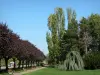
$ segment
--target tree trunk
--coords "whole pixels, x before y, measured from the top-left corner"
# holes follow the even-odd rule
[[[31,61],[29,63],[31,68]]]
[[[32,61],[30,61],[30,65],[32,68]]]
[[[34,66],[34,61],[32,61],[32,66]]]
[[[33,65],[33,61],[31,61],[31,68]]]
[[[27,61],[28,66],[29,68],[29,61]]]
[[[13,69],[15,70],[16,66],[15,58],[13,58],[14,65]]]
[[[22,68],[24,68],[24,60],[22,60]]]
[[[20,59],[19,62],[18,67],[20,70],[21,61]]]
[[[30,66],[30,60],[29,62],[29,68]]]
[[[33,68],[33,61],[31,61],[31,65]]]
[[[6,70],[8,73],[8,58],[5,58],[5,60]]]
[[[0,60],[0,71],[1,69],[1,58]]]
[[[27,59],[26,61],[26,69],[27,67]]]
[[[28,61],[28,65],[30,68],[30,61]]]

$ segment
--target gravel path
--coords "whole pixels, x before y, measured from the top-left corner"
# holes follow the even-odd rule
[[[44,68],[46,67],[42,67],[40,68],[39,66],[38,68],[34,68],[30,70],[26,70],[22,72],[18,73],[14,73],[14,75],[24,75],[22,74],[33,72]]]

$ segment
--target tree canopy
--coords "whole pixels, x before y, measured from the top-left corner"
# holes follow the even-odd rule
[[[37,61],[41,61],[45,59],[45,56],[41,50],[37,48],[34,44],[30,43],[28,40],[24,40],[20,39],[20,37],[10,29],[8,27],[6,24],[0,23],[0,60],[4,58],[5,60],[6,66],[6,70],[8,70],[8,60],[11,58],[13,58],[15,62],[15,58],[16,58],[20,61],[35,61],[33,62]]]

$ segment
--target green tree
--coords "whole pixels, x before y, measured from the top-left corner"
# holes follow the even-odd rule
[[[81,50],[83,51],[79,51],[82,52],[83,54],[87,54],[89,50],[88,49],[90,45],[92,42],[92,38],[89,32],[89,28],[88,21],[87,19],[83,17],[81,20],[79,26],[80,24],[80,34],[79,38],[81,39],[79,39],[80,45],[80,50]]]
[[[100,22],[99,18],[100,20],[100,15],[96,14],[92,14],[87,18],[82,17],[84,18],[82,18],[79,25],[80,25],[80,38],[79,36],[80,40],[80,48],[81,50],[79,51],[83,51],[81,52],[86,54],[91,50],[95,50],[95,51],[100,49]]]
[[[54,62],[54,53],[53,46],[52,39],[49,32],[46,33],[46,38],[48,45],[49,55],[48,59],[49,57],[49,62]]]
[[[57,23],[56,21],[57,25],[57,28],[58,38],[61,40],[64,34],[65,26],[65,18],[64,13],[62,8],[56,8],[55,12],[57,19]]]
[[[57,29],[57,18],[55,14],[51,14],[49,17],[48,21],[48,25],[51,32],[51,37],[53,46],[52,48],[54,55],[53,56],[55,63],[57,61],[56,57],[60,54],[58,54],[59,46],[58,44],[59,40],[58,42]]]
[[[66,34],[69,38],[70,37],[69,39],[68,37],[68,41],[71,41],[69,42],[70,44],[70,50],[75,50],[76,49],[77,51],[78,47],[78,43],[77,45],[78,41],[78,23],[76,19],[76,12],[75,11],[69,8],[68,10],[67,8],[67,12],[68,14],[69,12],[68,16],[69,16],[69,14],[71,15],[71,22],[69,22],[70,19],[68,18],[68,27]],[[70,10],[72,11],[69,13]]]
[[[53,55],[51,54],[50,53],[51,53],[50,50],[55,54],[53,56],[55,63],[58,63],[60,58],[58,57],[62,54],[59,53],[61,53],[60,49],[61,50],[60,44],[61,38],[62,38],[64,34],[65,24],[65,20],[64,13],[62,8],[56,8],[55,11],[55,13],[50,15],[48,19],[48,27],[50,31],[50,34],[52,42],[52,50],[48,48],[49,50],[49,54],[51,56]],[[48,47],[50,42],[46,42],[48,43]]]
[[[98,14],[91,14],[88,18],[89,31],[93,39],[92,45],[95,47],[92,49],[96,50],[100,50],[100,15]]]
[[[67,9],[68,16],[67,14],[68,18],[68,28],[69,29],[65,30],[65,33],[63,37],[63,41],[62,44],[63,42],[67,47],[65,49],[67,48],[68,52],[70,50],[77,50],[78,48],[78,23],[76,19],[76,14],[74,10],[73,12],[73,10],[69,8],[70,9]],[[66,43],[64,43],[64,42],[65,42]]]
[[[56,8],[55,15],[56,13],[57,19],[57,29],[58,35],[58,39],[59,43],[58,41],[59,49],[59,53],[58,58],[57,56],[58,61],[62,61],[60,60],[64,58],[61,57],[61,55],[63,51],[63,50],[61,42],[65,32],[65,18],[64,13],[62,8]]]
[[[66,30],[64,30],[64,34],[63,37],[60,42],[61,44],[60,43],[61,47],[61,51],[60,49],[61,53],[59,54],[61,54],[60,58],[62,62],[67,58],[65,57],[68,52],[72,50],[78,50],[78,23],[76,19],[76,12],[70,8],[68,8],[67,11],[68,25],[68,29]]]

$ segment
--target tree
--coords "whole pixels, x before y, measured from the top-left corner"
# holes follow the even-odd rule
[[[90,15],[87,19],[83,17],[80,22],[80,43],[81,47],[80,45],[82,51],[83,48],[86,55],[90,49],[91,50],[95,51],[99,50],[100,44],[99,45],[100,41],[99,43],[100,35],[100,23],[99,18],[100,20],[100,15],[96,14],[91,14],[93,15]]]
[[[66,29],[63,36],[63,37],[61,41],[61,49],[62,47],[61,58],[62,60],[60,61],[63,61],[67,58],[65,57],[68,52],[74,50],[78,51],[79,50],[78,47],[78,38],[79,40],[78,35],[78,23],[76,19],[76,12],[70,8],[68,8],[67,11],[68,27],[67,31]]]
[[[0,71],[1,69],[1,58],[2,60],[1,49],[0,51]]]
[[[49,55],[50,61],[54,62],[54,55],[53,46],[52,39],[50,33],[47,32],[46,35],[46,40],[48,44]]]
[[[8,28],[6,24],[4,24],[0,23],[0,48],[2,57],[5,59],[6,69],[7,72],[8,68],[8,59],[12,57],[12,53],[11,55],[12,51],[12,47],[11,47],[13,40],[12,42],[11,35],[13,34],[12,31]]]
[[[78,24],[76,18],[76,12],[73,10],[69,8],[68,10],[67,8],[68,17],[71,16],[71,21],[69,17],[68,19],[68,29],[66,31],[66,36],[67,34],[66,38],[68,39],[64,40],[68,42],[67,44],[69,44],[69,47],[67,47],[71,49],[69,50],[78,50]],[[70,12],[70,13],[69,14],[69,12]],[[69,21],[70,21],[70,22],[69,23]]]
[[[52,56],[53,59],[54,57],[54,62],[57,63],[59,63],[59,59],[60,61],[59,56],[61,52],[60,50],[61,50],[60,46],[60,42],[59,39],[60,41],[63,36],[64,32],[65,20],[64,13],[62,8],[56,8],[55,11],[55,13],[50,15],[48,19],[48,27],[50,31],[50,35],[48,32],[47,35],[47,41],[48,45],[50,44],[49,43],[53,45],[51,45],[52,49],[51,50],[49,46],[48,46],[49,48],[49,50],[50,54],[48,55]],[[51,55],[53,54],[53,56]],[[51,37],[51,38],[50,39],[50,37]],[[50,42],[51,41],[53,42]],[[50,51],[51,51],[51,52],[50,53]],[[52,51],[52,54],[51,53]]]
[[[66,66],[65,70],[83,70],[84,68],[84,63],[82,58],[79,52],[77,51],[71,51],[67,54],[66,59],[64,62],[64,66]]]
[[[57,33],[58,39],[58,50],[59,48],[58,53],[57,59],[58,63],[62,60],[60,59],[64,59],[61,57],[61,55],[63,51],[62,45],[62,41],[65,31],[65,17],[64,12],[62,8],[56,8],[55,15],[56,13],[57,19],[57,23],[56,21],[57,25],[58,29],[57,27],[58,31],[57,29],[58,35]]]
[[[0,67],[1,65],[1,59],[4,58],[5,59],[6,71],[8,71],[8,61],[11,57],[13,59],[14,63],[14,70],[16,68],[15,65],[16,59],[19,60],[19,69],[22,62],[22,68],[24,68],[24,63],[26,60],[26,67],[28,64],[28,68],[30,63],[32,68],[32,63],[38,61],[39,62],[44,60],[45,58],[45,56],[41,50],[36,47],[31,43],[29,41],[20,39],[20,37],[10,29],[8,27],[6,24],[0,23]]]
[[[92,52],[91,52],[86,55],[85,54],[84,61],[85,65],[85,69],[100,69],[100,51],[94,51]]]
[[[92,46],[94,46],[92,47],[93,48],[92,50],[100,50],[100,20],[99,20],[100,19],[100,15],[99,14],[92,14],[88,17],[89,32],[92,37]],[[94,48],[93,47],[94,47]]]
[[[83,50],[82,49],[84,50],[80,52],[84,53],[85,54],[89,53],[88,52],[89,45],[92,43],[92,38],[89,32],[88,21],[87,19],[83,17],[80,22],[80,38],[79,36],[80,40],[79,43],[80,41],[80,46],[81,48],[79,49]]]

